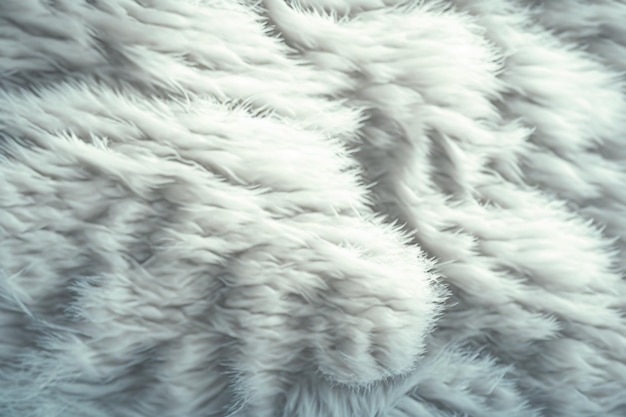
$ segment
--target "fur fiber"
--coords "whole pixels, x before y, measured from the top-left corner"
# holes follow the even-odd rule
[[[626,94],[626,3],[622,0],[423,0],[0,0],[0,417],[626,417]]]

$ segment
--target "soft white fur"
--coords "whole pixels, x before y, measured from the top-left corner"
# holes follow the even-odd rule
[[[380,0],[1,0],[0,5],[0,417],[454,417],[623,417],[626,413],[626,185],[626,4],[619,0],[462,0],[440,1]]]

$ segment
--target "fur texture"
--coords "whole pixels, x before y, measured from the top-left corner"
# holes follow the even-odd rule
[[[620,0],[461,0],[439,1],[381,0],[1,0],[0,5],[0,415],[4,417],[454,417],[623,417],[626,413],[626,251],[626,89],[626,4]]]

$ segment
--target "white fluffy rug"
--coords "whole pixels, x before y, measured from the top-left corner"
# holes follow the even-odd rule
[[[626,417],[626,3],[622,0],[449,0],[0,0],[0,417]]]

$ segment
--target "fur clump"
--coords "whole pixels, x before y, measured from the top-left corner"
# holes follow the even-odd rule
[[[10,417],[271,416],[518,417],[622,417],[626,412],[625,252],[626,108],[623,72],[626,67],[625,6],[618,1],[400,0],[131,1],[7,0],[0,4],[0,415]]]

